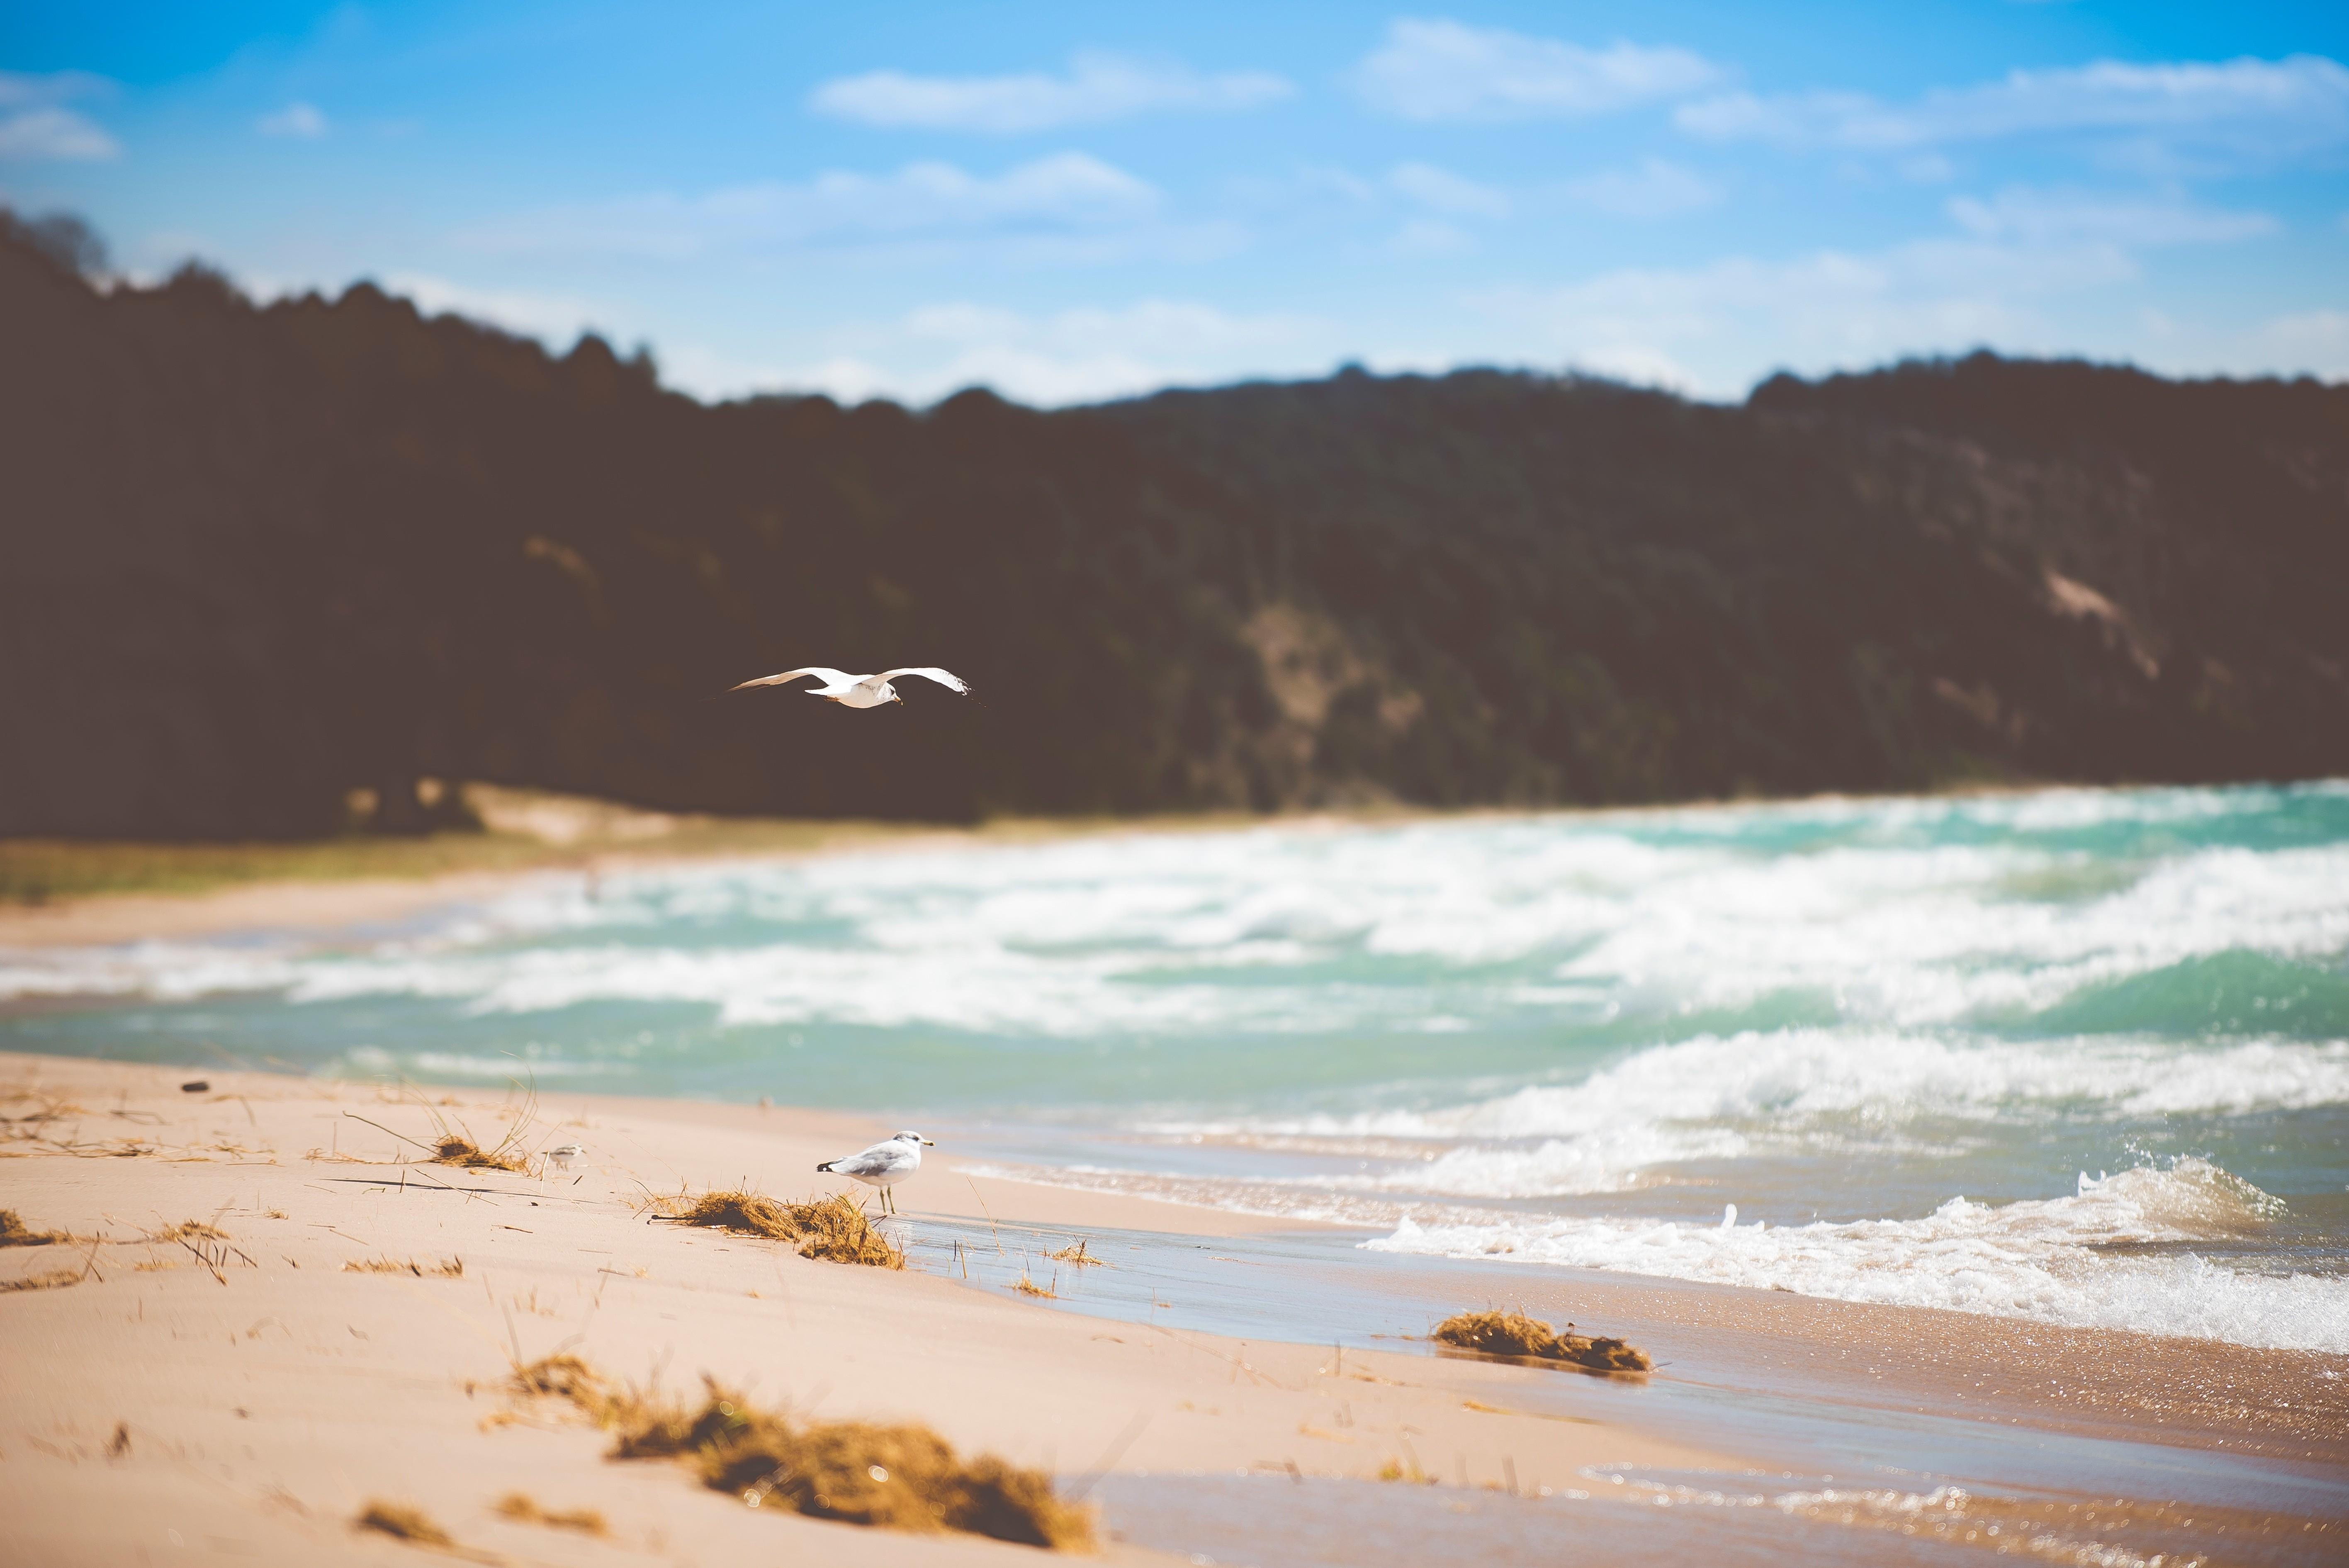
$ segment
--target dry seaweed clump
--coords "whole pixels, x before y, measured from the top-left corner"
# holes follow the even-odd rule
[[[60,1288],[78,1284],[83,1275],[71,1268],[47,1271],[13,1279],[0,1280],[0,1294]]]
[[[15,1210],[0,1210],[0,1247],[36,1246],[64,1243],[71,1239],[66,1233],[35,1231],[26,1226]]]
[[[455,1545],[451,1537],[419,1509],[411,1505],[370,1499],[354,1522],[357,1528],[372,1530],[420,1545],[447,1549]]]
[[[515,1491],[506,1494],[496,1505],[496,1511],[507,1519],[519,1522],[534,1523],[552,1528],[571,1530],[595,1536],[608,1534],[608,1526],[603,1515],[595,1510],[585,1508],[566,1511],[548,1511],[525,1493]]]
[[[464,1266],[461,1258],[450,1258],[437,1264],[420,1264],[414,1259],[397,1259],[383,1255],[371,1259],[347,1261],[343,1266],[343,1271],[371,1274],[409,1274],[417,1277],[463,1277]]]
[[[679,1223],[724,1229],[792,1243],[802,1256],[901,1270],[905,1265],[905,1253],[875,1227],[861,1207],[843,1195],[800,1203],[788,1202],[741,1191],[709,1191],[697,1200],[672,1199],[664,1205],[664,1216]]]
[[[967,1461],[926,1426],[806,1421],[760,1408],[712,1381],[698,1409],[612,1388],[576,1358],[562,1356],[517,1371],[518,1390],[562,1394],[615,1435],[615,1460],[677,1459],[692,1467],[707,1486],[739,1497],[750,1508],[782,1508],[813,1517],[924,1532],[956,1531],[1048,1548],[1083,1550],[1092,1546],[1095,1530],[1091,1511],[1061,1501],[1048,1474],[983,1455]]]
[[[1486,1311],[1457,1314],[1437,1326],[1432,1336],[1442,1343],[1485,1354],[1528,1357],[1562,1362],[1594,1370],[1645,1372],[1652,1368],[1649,1356],[1620,1339],[1585,1336],[1571,1332],[1557,1334],[1548,1323],[1532,1318],[1522,1312]]]
[[[485,1150],[467,1138],[450,1131],[439,1140],[430,1162],[469,1169],[491,1169],[517,1173],[527,1173],[525,1163],[518,1155],[501,1150]]]

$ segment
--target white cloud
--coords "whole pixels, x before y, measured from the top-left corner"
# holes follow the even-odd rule
[[[1473,301],[1537,356],[1543,351],[1584,367],[1612,371],[1645,366],[1638,376],[1709,397],[1737,397],[1760,376],[1779,366],[1807,371],[1870,366],[1909,354],[1944,352],[1991,343],[2024,352],[2075,346],[2041,308],[2047,300],[2125,282],[2137,275],[2131,259],[2110,244],[2080,244],[2047,249],[1963,240],[1928,240],[1870,253],[1823,251],[1785,261],[1726,258],[1697,268],[1623,269],[1557,288],[1496,290]]]
[[[1389,175],[1389,183],[1397,191],[1435,211],[1462,216],[1506,217],[1511,205],[1506,193],[1427,163],[1413,161],[1398,165]]]
[[[1675,112],[1676,124],[1691,134],[1715,139],[1760,139],[1793,146],[1816,145],[1872,150],[1899,150],[1967,140],[2061,132],[2134,133],[2277,157],[2349,140],[2349,70],[2328,57],[2302,55],[2274,61],[2254,59],[2137,65],[2106,59],[2076,68],[2013,71],[2002,79],[1964,88],[1936,89],[1906,105],[1888,105],[1863,94],[1826,92],[1764,98],[1741,92],[1682,105]]]
[[[2012,186],[1987,201],[1969,197],[1953,197],[1946,205],[1950,214],[1966,232],[1984,239],[2045,244],[2074,241],[2099,241],[2129,247],[2231,242],[2273,232],[2280,227],[2271,215],[2254,211],[2232,211],[2199,206],[2180,197],[2150,200],[2070,191],[2046,191]]]
[[[1172,231],[1160,220],[1161,194],[1148,183],[1089,155],[1071,152],[1035,160],[988,178],[943,162],[914,162],[887,176],[831,171],[805,183],[769,183],[725,189],[692,200],[660,194],[544,211],[469,232],[463,239],[477,248],[505,252],[596,252],[678,260],[728,245],[787,250],[986,242],[1050,257],[1108,254],[1101,242],[1144,233],[1174,253],[1229,245],[1231,237],[1205,230]]]
[[[387,293],[410,299],[425,315],[453,315],[542,340],[559,349],[615,315],[577,297],[527,291],[476,287],[433,274],[404,272],[387,274],[381,282]]]
[[[328,123],[324,113],[313,104],[295,100],[275,113],[261,118],[256,123],[256,129],[264,135],[302,139],[316,139],[327,134]]]
[[[1716,203],[1723,194],[1718,186],[1686,169],[1651,156],[1635,169],[1607,170],[1568,182],[1565,188],[1569,197],[1602,211],[1634,218],[1661,218],[1693,211]]]
[[[103,128],[79,111],[64,106],[73,100],[101,95],[112,88],[107,79],[76,70],[37,75],[0,71],[0,159],[21,160],[103,160],[119,156],[120,146]]]
[[[1080,53],[1064,77],[1040,73],[979,77],[918,77],[890,69],[825,82],[812,94],[808,105],[815,112],[870,125],[1015,134],[1123,119],[1158,110],[1226,111],[1252,108],[1290,96],[1293,87],[1279,77],[1256,71],[1205,76],[1177,63],[1140,61],[1105,53]]]
[[[1713,84],[1722,74],[1711,63],[1682,48],[1636,45],[1619,40],[1599,49],[1492,28],[1475,28],[1452,20],[1403,18],[1392,23],[1386,40],[1357,70],[1357,88],[1372,107],[1403,118],[1423,120],[1469,119],[1502,120],[1601,114],[1691,93]]]
[[[1153,299],[1117,308],[1084,306],[1039,315],[971,303],[944,303],[920,308],[885,325],[846,327],[834,353],[792,368],[756,368],[688,347],[664,358],[665,374],[699,396],[715,397],[784,388],[824,392],[845,403],[883,396],[925,405],[968,387],[985,386],[1015,401],[1054,407],[1145,393],[1168,386],[1218,383],[1275,368],[1296,374],[1319,372],[1335,360],[1328,325],[1297,315],[1240,315],[1195,302]]]
[[[2272,366],[2282,373],[2304,373],[2336,381],[2349,380],[2349,309],[2319,309],[2278,316],[2263,324],[2257,333],[2257,356],[2253,363]]]

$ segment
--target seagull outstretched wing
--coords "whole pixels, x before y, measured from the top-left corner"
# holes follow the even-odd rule
[[[970,687],[963,680],[943,668],[927,666],[924,667],[907,667],[885,671],[876,676],[867,677],[869,681],[886,682],[904,676],[919,676],[942,685],[959,694],[969,695]]]
[[[841,670],[823,666],[808,666],[743,682],[729,689],[732,692],[752,687],[780,685],[805,676],[818,677],[825,686],[843,685],[854,678]]]

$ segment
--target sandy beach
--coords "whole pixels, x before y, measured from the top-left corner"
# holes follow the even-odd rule
[[[16,1056],[0,1058],[8,1119],[0,1203],[70,1241],[0,1251],[4,1280],[60,1282],[0,1295],[0,1343],[11,1370],[0,1406],[0,1489],[16,1562],[401,1560],[412,1548],[351,1524],[372,1500],[416,1506],[478,1561],[711,1563],[753,1550],[792,1561],[840,1561],[859,1527],[747,1509],[673,1465],[607,1460],[608,1439],[555,1403],[509,1392],[514,1367],[555,1352],[683,1397],[709,1378],[829,1419],[925,1422],[958,1448],[1052,1471],[1068,1493],[1097,1476],[1368,1480],[1423,1472],[1450,1496],[1584,1494],[1610,1467],[1732,1487],[1785,1467],[1767,1428],[1726,1423],[1707,1433],[1611,1380],[1487,1360],[1205,1335],[1155,1321],[1122,1323],[959,1279],[936,1248],[902,1273],[800,1258],[779,1243],[658,1222],[651,1197],[742,1186],[796,1200],[835,1188],[812,1167],[889,1130],[844,1115],[560,1094],[538,1102],[519,1135],[529,1150],[575,1140],[587,1150],[571,1171],[525,1175],[427,1164],[418,1145],[455,1125],[487,1145],[516,1130],[510,1099],[248,1074],[188,1070]],[[2349,1459],[2345,1359],[1739,1293],[1562,1276],[1526,1305],[1635,1338],[1665,1363],[1653,1383],[1739,1387],[1768,1398],[2156,1441],[2179,1453],[2259,1453],[2321,1483]],[[1112,1261],[1144,1234],[1235,1252],[1268,1220],[968,1174],[942,1150],[904,1191],[905,1229],[1088,1238]],[[900,1562],[1020,1561],[1030,1549],[966,1535],[892,1535]],[[2340,1538],[2323,1511],[2241,1511],[2236,1529],[2302,1545]],[[492,1505],[518,1491],[554,1512],[592,1505],[607,1529],[593,1538],[504,1518]],[[1162,1561],[1109,1521],[1108,1561]],[[1850,1561],[1868,1561],[1875,1530],[1849,1540]],[[191,1220],[220,1236],[171,1237]]]

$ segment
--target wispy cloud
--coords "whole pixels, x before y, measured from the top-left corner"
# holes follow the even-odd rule
[[[326,136],[330,127],[323,112],[314,105],[304,101],[288,103],[282,110],[261,118],[256,123],[256,129],[264,135],[301,139],[316,139]]]
[[[405,272],[388,274],[382,282],[388,293],[409,299],[427,315],[450,314],[487,324],[515,334],[539,338],[559,348],[614,315],[577,297],[529,291],[477,287],[434,274]]]
[[[983,386],[1019,401],[1047,406],[1095,401],[1176,385],[1217,383],[1271,366],[1318,371],[1333,361],[1329,324],[1297,315],[1237,314],[1195,301],[1148,299],[1118,307],[1083,306],[1049,314],[1030,314],[964,302],[932,304],[887,323],[847,328],[839,352],[800,366],[753,368],[688,351],[665,363],[681,383],[705,397],[783,387],[822,391],[848,403],[883,395],[922,405],[968,387]]]
[[[1652,156],[1632,169],[1605,170],[1568,181],[1564,188],[1569,196],[1585,205],[1616,215],[1638,218],[1663,218],[1714,205],[1723,195],[1720,187],[1693,171]]]
[[[832,171],[804,183],[774,182],[730,188],[690,199],[661,194],[549,210],[471,232],[460,237],[475,248],[504,252],[597,252],[679,260],[725,246],[787,250],[985,242],[1071,256],[1104,240],[1148,229],[1174,242],[1186,236],[1166,232],[1159,191],[1148,183],[1098,159],[1071,151],[1021,163],[997,176],[976,175],[945,162],[916,162],[885,176]],[[1188,234],[1188,242],[1213,242],[1212,236]]]
[[[2211,209],[2178,196],[2152,199],[2075,191],[2044,191],[2012,186],[1988,200],[1956,196],[1946,204],[1950,215],[1967,232],[1982,239],[2045,244],[2090,240],[2130,247],[2227,242],[2271,233],[2280,226],[2268,213]]]
[[[810,97],[809,107],[819,114],[874,126],[935,129],[1006,135],[1120,119],[1156,111],[1228,111],[1252,108],[1289,97],[1295,89],[1284,78],[1260,71],[1205,75],[1178,63],[1144,61],[1105,53],[1078,53],[1065,76],[1031,73],[989,77],[921,77],[892,69],[826,81]]]
[[[2133,279],[2137,270],[2125,253],[2108,244],[2045,247],[1934,238],[1869,252],[1820,251],[1777,262],[1733,256],[1692,268],[1626,268],[1556,288],[1492,290],[1473,302],[1526,344],[1529,357],[1547,351],[1578,366],[1711,396],[1736,396],[1775,366],[1810,370],[1875,364],[1904,355],[1992,343],[2024,351],[2067,346],[2042,306],[2052,298]]]
[[[1496,218],[1506,216],[1511,208],[1507,194],[1425,162],[1412,161],[1398,165],[1389,175],[1388,183],[1395,190],[1433,211],[1455,215]]]
[[[111,89],[112,84],[99,77],[79,71],[32,74],[0,71],[0,159],[17,160],[103,160],[119,156],[120,145],[98,123],[67,105],[75,100],[100,96]]]
[[[1831,92],[1768,97],[1734,93],[1682,105],[1675,112],[1676,124],[1691,134],[1715,139],[1759,139],[1788,145],[1893,151],[1953,142],[2060,132],[2133,133],[2279,156],[2349,140],[2349,70],[2328,57],[2302,55],[2272,61],[2246,57],[2225,62],[2139,65],[2108,60],[2074,68],[2013,71],[1997,81],[1931,91],[1907,104],[1888,104],[1864,94]]]
[[[1390,114],[1418,120],[1502,120],[1598,115],[1692,93],[1713,85],[1722,76],[1717,67],[1686,49],[1616,41],[1599,49],[1444,19],[1402,19],[1392,23],[1384,43],[1362,62],[1356,72],[1356,88],[1371,106]]]

